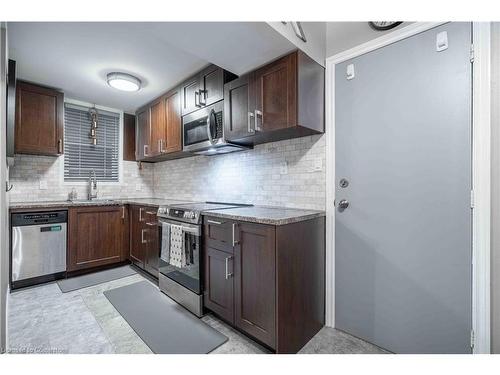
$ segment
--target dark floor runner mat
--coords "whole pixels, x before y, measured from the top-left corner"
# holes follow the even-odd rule
[[[57,283],[62,292],[64,293],[96,285],[118,279],[136,274],[137,272],[129,266],[124,266],[106,270],[84,275],[61,280],[60,279]]]
[[[153,285],[148,280],[103,292],[106,297],[132,328],[154,353],[161,354],[204,354],[212,351],[227,341],[227,337],[211,327],[190,313],[161,292]]]

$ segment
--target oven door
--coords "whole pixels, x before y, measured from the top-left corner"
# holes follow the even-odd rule
[[[181,222],[162,218],[159,218],[158,223],[159,227],[161,248],[159,263],[159,272],[163,275],[183,286],[198,294],[202,293],[201,256],[201,226]],[[182,267],[173,266],[170,262],[170,250],[171,246],[170,237],[171,225],[176,225],[182,228],[183,245],[186,253],[186,265]]]

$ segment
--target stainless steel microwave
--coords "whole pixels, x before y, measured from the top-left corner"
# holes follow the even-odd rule
[[[224,116],[223,112],[224,102],[220,101],[214,104],[198,110],[187,115],[182,118],[183,138],[183,151],[191,152],[202,155],[212,155],[237,151],[241,151],[247,149],[248,147],[237,145],[226,141],[224,135]]]

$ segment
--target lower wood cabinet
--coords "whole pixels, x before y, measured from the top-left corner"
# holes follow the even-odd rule
[[[68,261],[67,268],[69,272],[81,270],[120,262],[126,260],[127,256],[126,250],[128,247],[128,217],[125,206],[94,206],[90,207],[73,207],[69,208],[69,216],[68,221],[69,229],[68,252]]]
[[[132,262],[156,277],[158,277],[159,267],[159,255],[160,251],[159,232],[156,216],[157,208],[145,206],[130,205],[130,250],[129,257]]]
[[[325,315],[325,218],[319,218],[278,226],[238,221],[229,221],[218,218],[204,217],[204,245],[205,279],[204,306],[237,328],[279,353],[296,353],[323,327]]]

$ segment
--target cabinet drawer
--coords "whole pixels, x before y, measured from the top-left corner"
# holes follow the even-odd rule
[[[235,222],[221,218],[211,217],[204,217],[204,241],[206,246],[209,247],[227,252],[231,254],[234,252],[233,242],[237,240],[238,235]]]

